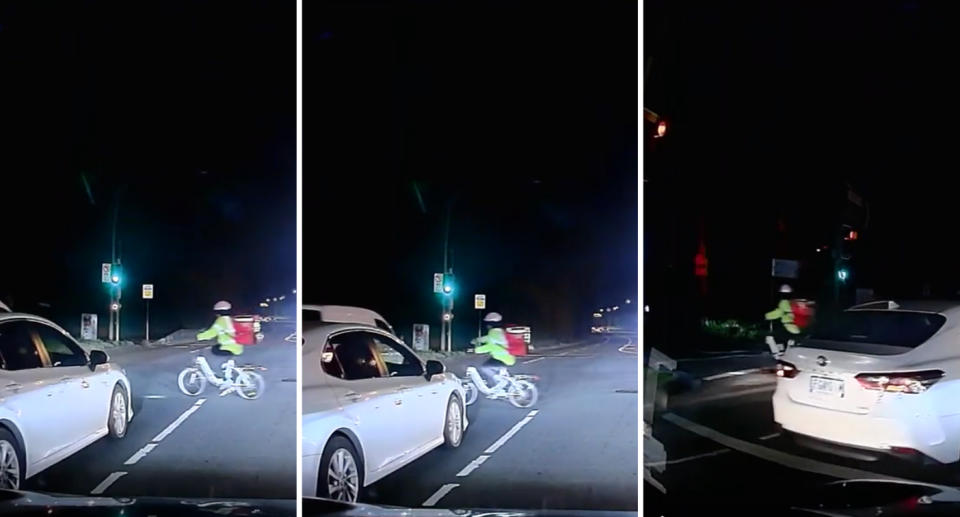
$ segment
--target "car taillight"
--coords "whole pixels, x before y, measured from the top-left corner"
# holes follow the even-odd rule
[[[925,391],[943,377],[944,372],[939,370],[927,370],[929,371],[888,373],[867,373],[859,374],[855,378],[864,389],[888,392],[917,394]]]
[[[794,378],[799,372],[796,366],[791,363],[784,361],[777,361],[776,370],[776,376],[784,378]]]

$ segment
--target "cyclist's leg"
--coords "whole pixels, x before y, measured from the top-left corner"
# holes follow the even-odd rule
[[[493,388],[496,384],[495,376],[502,363],[492,358],[487,358],[487,360],[478,367],[478,371],[487,388]]]

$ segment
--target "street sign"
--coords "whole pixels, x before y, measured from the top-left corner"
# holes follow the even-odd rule
[[[425,324],[413,324],[413,340],[412,344],[414,349],[420,351],[429,349],[429,325]]]
[[[142,299],[153,299],[154,291],[153,284],[142,284]]]
[[[435,273],[433,277],[433,292],[438,293],[442,292],[443,283],[443,279],[444,275],[441,273]]]
[[[772,267],[771,276],[777,278],[789,278],[794,279],[798,278],[799,274],[800,265],[799,261],[782,259],[772,259]]]
[[[474,303],[475,309],[482,310],[486,308],[486,301],[485,294],[475,294]]]
[[[102,283],[111,283],[112,263],[102,263],[101,273],[101,277]]]
[[[80,338],[84,340],[97,340],[98,328],[97,314],[83,313],[81,316],[81,325]]]

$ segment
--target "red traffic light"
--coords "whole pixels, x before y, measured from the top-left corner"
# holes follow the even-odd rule
[[[852,241],[858,240],[858,232],[854,230],[850,230],[848,234],[845,238],[845,240]]]

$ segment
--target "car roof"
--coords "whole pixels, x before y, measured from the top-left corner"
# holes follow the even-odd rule
[[[903,312],[923,312],[936,313],[953,318],[960,317],[960,301],[942,300],[877,300],[853,306],[846,310],[851,311],[880,311]]]
[[[379,319],[389,325],[386,319],[376,312],[372,310],[364,308],[351,306],[331,305],[312,305],[304,304],[302,310],[316,311],[321,313],[321,321],[328,323],[360,323],[368,325],[375,325],[375,320]]]
[[[6,312],[0,312],[0,323],[16,320],[28,320],[43,323],[53,327],[59,330],[65,334],[69,334],[67,331],[52,321],[36,315],[26,313]]]

